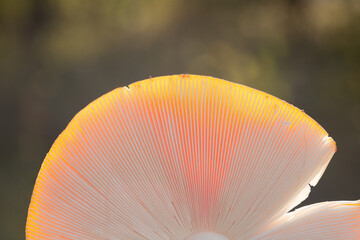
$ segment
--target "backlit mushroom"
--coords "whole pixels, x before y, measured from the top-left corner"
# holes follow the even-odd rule
[[[176,75],[148,79],[132,84],[128,87],[118,88],[94,101],[78,113],[57,139],[44,160],[35,185],[28,213],[26,232],[26,239],[95,239],[99,240],[122,239],[152,239],[206,240],[247,239],[360,239],[360,201],[324,202],[289,212],[309,195],[310,186],[315,186],[336,150],[335,143],[321,126],[299,109],[269,94],[241,85],[210,77],[191,75]]]

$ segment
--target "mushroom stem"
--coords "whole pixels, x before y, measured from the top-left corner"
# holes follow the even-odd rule
[[[228,238],[220,234],[212,232],[202,232],[194,235],[189,236],[186,240],[228,240]]]

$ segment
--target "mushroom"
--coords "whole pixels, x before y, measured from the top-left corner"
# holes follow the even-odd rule
[[[336,149],[335,142],[320,125],[302,111],[288,103],[266,93],[242,85],[211,77],[192,75],[175,75],[147,79],[110,92],[91,103],[77,114],[56,140],[46,157],[37,178],[28,212],[26,231],[26,239],[89,239],[104,240],[119,239],[132,240],[147,239],[151,240],[170,239],[188,240],[295,239],[360,239],[360,201],[344,201],[320,203],[290,211],[309,196],[310,186],[315,186],[325,170]]]

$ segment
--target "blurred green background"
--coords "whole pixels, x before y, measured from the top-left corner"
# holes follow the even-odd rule
[[[330,200],[354,200],[360,197],[360,1],[328,0],[307,0],[244,1],[228,0],[219,1],[191,0],[109,0],[105,1],[85,0],[0,0],[0,162],[1,205],[0,239],[24,239],[24,233],[27,210],[35,180],[43,159],[56,138],[76,113],[91,101],[114,88],[153,76],[184,73],[209,75],[241,83],[268,92],[289,102],[302,109],[320,123],[337,142],[338,150],[323,177],[304,204]]]

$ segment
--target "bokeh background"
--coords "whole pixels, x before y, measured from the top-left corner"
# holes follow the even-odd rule
[[[75,114],[93,100],[112,89],[153,76],[184,73],[209,75],[244,84],[268,92],[289,102],[302,109],[320,123],[337,142],[338,150],[319,184],[312,191],[310,196],[303,204],[329,200],[354,200],[360,197],[360,0],[279,0],[271,1],[209,0],[109,0],[105,1],[85,0],[0,0],[0,187],[0,239],[23,239],[27,212],[34,183],[43,159],[56,138]]]

